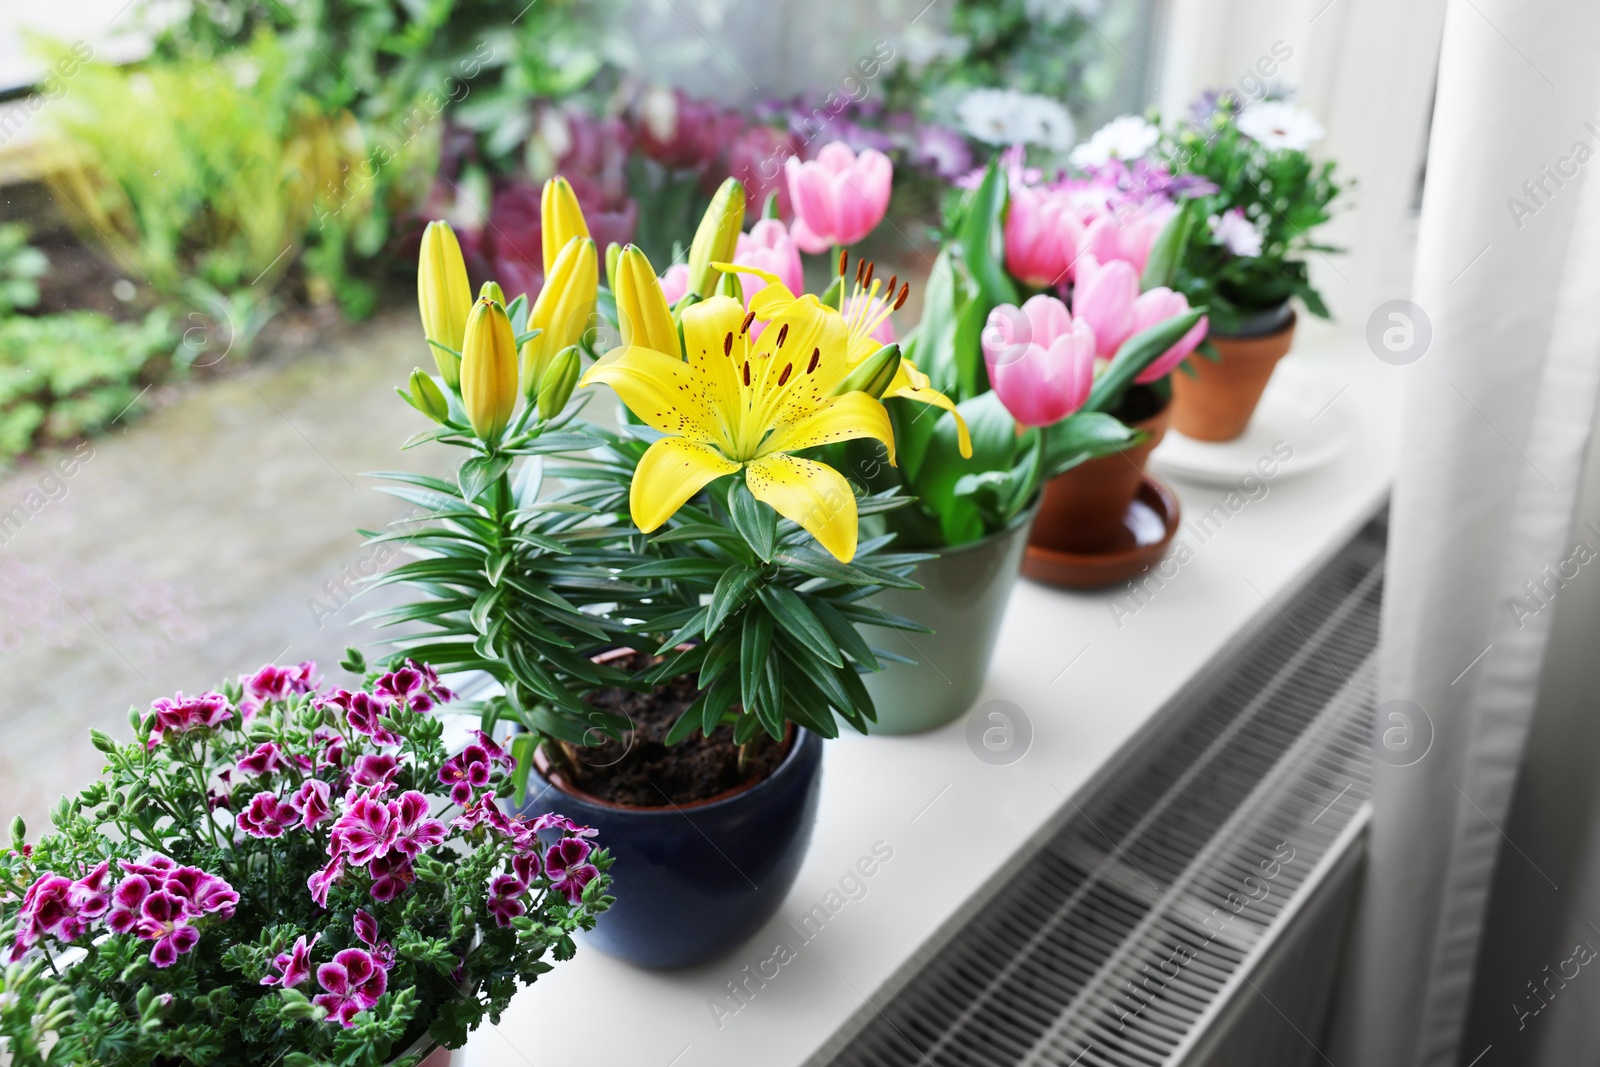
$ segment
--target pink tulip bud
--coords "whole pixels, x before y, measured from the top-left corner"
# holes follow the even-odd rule
[[[991,385],[999,398],[1018,423],[1029,426],[1048,426],[1078,411],[1087,400],[1094,377],[1096,344],[1093,330],[1081,317],[1074,320],[1063,303],[1053,296],[1042,294],[1030,298],[1021,308],[1005,304],[992,311],[981,338]]]
[[[1076,281],[1073,296],[1073,311],[1078,318],[1086,320],[1093,330],[1099,357],[1109,358],[1134,331],[1133,306],[1139,294],[1139,275],[1128,261],[1116,260],[1102,263],[1092,254],[1080,255],[1075,269]]]
[[[1077,217],[1076,207],[1070,198],[1047,189],[1020,187],[1013,191],[1004,230],[1006,267],[1011,274],[1026,285],[1038,288],[1053,288],[1064,284],[1070,276],[1084,231]]]
[[[1189,311],[1189,303],[1184,295],[1164,287],[1158,287],[1141,294],[1133,304],[1133,333],[1137,333]],[[1147,367],[1135,380],[1141,385],[1156,381],[1172,372],[1205,338],[1209,326],[1208,318],[1203,317],[1182,338]]]
[[[894,167],[887,157],[875,149],[865,149],[859,156],[845,144],[835,141],[823,147],[814,161],[804,162],[791,156],[785,163],[790,199],[796,216],[789,233],[801,251],[814,254],[828,251],[833,246],[850,246],[861,240],[885,217],[890,195]]]

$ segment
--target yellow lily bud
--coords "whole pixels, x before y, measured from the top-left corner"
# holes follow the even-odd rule
[[[470,285],[459,244],[449,223],[434,220],[427,225],[422,239],[418,273],[418,295],[425,336],[428,340],[458,353],[462,350],[466,322],[472,306]],[[445,382],[454,388],[459,383],[460,363],[458,357],[429,344]]]
[[[606,270],[605,279],[607,285],[614,290],[616,286],[618,262],[622,249],[616,242],[611,242],[607,245],[605,257]]]
[[[573,189],[566,179],[558,175],[547,180],[542,190],[541,201],[542,255],[544,273],[548,278],[560,253],[573,237],[588,238],[590,234]]]
[[[415,408],[435,421],[441,423],[445,422],[449,414],[448,402],[442,391],[430,376],[419,368],[413,370],[409,380],[409,395],[412,403]]]
[[[501,287],[496,281],[485,281],[480,289],[479,299],[489,299],[503,307],[507,304]]]
[[[718,189],[699,225],[693,239],[688,261],[689,273],[687,292],[709,297],[716,282],[712,262],[732,262],[744,219],[746,193],[743,185],[737,179],[727,178]]]
[[[596,303],[598,290],[598,265],[595,242],[587,237],[575,238],[568,241],[545,278],[544,285],[530,314],[527,327],[541,331],[539,335],[526,341],[522,346],[523,378],[529,397],[533,398],[546,369],[558,352],[579,342],[589,327]]]
[[[481,440],[490,443],[497,442],[510,421],[517,400],[518,373],[516,344],[510,321],[503,307],[487,299],[479,299],[467,320],[461,366],[461,392],[463,405],[474,432]]]
[[[545,372],[543,379],[538,386],[537,405],[541,419],[552,419],[564,409],[577,383],[581,368],[580,352],[576,346],[570,346],[556,355]]]
[[[678,330],[654,270],[644,252],[635,246],[630,245],[620,253],[613,277],[621,340],[624,346],[637,345],[681,358]]]
[[[737,273],[726,271],[716,283],[715,295],[729,297],[736,300],[741,304],[745,304],[743,292],[742,283]]]
[[[881,398],[899,371],[902,358],[898,344],[890,344],[883,347],[862,362],[834,388],[832,395],[839,396],[855,391],[863,392],[877,399]]]

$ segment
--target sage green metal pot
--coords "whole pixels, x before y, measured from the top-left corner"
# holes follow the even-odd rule
[[[911,577],[924,587],[918,590],[884,589],[868,602],[933,628],[933,634],[910,633],[869,626],[862,631],[871,645],[917,660],[915,665],[887,662],[883,671],[861,676],[876,706],[877,722],[869,728],[873,734],[909,734],[935,729],[968,712],[980,692],[1038,506],[1036,502],[1003,531],[976,542],[938,551],[937,558],[920,563]]]

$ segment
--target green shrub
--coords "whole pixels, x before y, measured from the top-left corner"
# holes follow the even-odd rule
[[[154,362],[170,355],[175,344],[168,312],[155,311],[139,324],[120,323],[98,312],[78,311],[39,317],[14,316],[0,319],[0,462],[25,453],[38,444],[67,441],[102,429],[137,406]]]
[[[20,308],[29,308],[37,304],[40,296],[38,280],[48,268],[48,261],[43,253],[28,243],[29,231],[25,225],[14,223],[0,224],[0,319]]]
[[[313,302],[338,297],[359,312],[371,299],[347,274],[349,254],[374,252],[387,235],[387,226],[371,212],[373,185],[347,180],[366,158],[364,135],[350,114],[325,109],[301,91],[290,74],[290,54],[275,36],[262,32],[244,48],[215,60],[184,59],[130,68],[84,63],[68,94],[51,108],[49,121],[60,142],[51,183],[79,237],[106,250],[120,267],[143,278],[162,294],[177,297],[195,280],[222,294],[253,287],[269,293],[298,262]]]
[[[511,155],[532,131],[534,98],[564,98],[589,83],[604,66],[600,42],[617,0],[406,0],[274,0],[210,0],[187,5],[183,17],[169,23],[156,40],[159,55],[178,58],[220,56],[244,45],[263,29],[277,33],[292,58],[291,78],[327,110],[349,108],[370,129],[396,130],[421,108],[432,123],[448,105],[454,120],[480,134],[486,153],[500,160]]]

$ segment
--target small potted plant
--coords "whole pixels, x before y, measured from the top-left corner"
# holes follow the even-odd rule
[[[1136,433],[1096,407],[1121,394],[1128,381],[1193,326],[1193,320],[1155,349],[1150,330],[1124,342],[1095,399],[1045,418],[1018,405],[1025,417],[1017,419],[990,385],[997,377],[986,363],[981,336],[993,310],[1009,305],[1023,327],[1018,289],[1004,268],[1002,223],[1008,200],[1008,161],[997,158],[959,202],[951,232],[933,268],[920,322],[906,340],[905,353],[916,369],[910,385],[937,392],[946,413],[928,412],[916,390],[886,393],[885,402],[894,425],[900,464],[892,467],[860,444],[839,447],[838,463],[880,490],[894,489],[915,498],[915,504],[872,521],[874,526],[897,535],[899,546],[932,554],[913,574],[922,590],[887,590],[873,599],[881,608],[932,627],[934,634],[897,641],[896,651],[920,664],[895,663],[865,680],[879,711],[874,731],[904,733],[932,729],[968,711],[981,688],[1044,484],[1086,460],[1116,452],[1138,442]],[[1034,391],[1033,401],[1054,403],[1054,382],[1049,396]],[[1158,327],[1170,331],[1178,322],[1173,320]],[[1025,342],[1013,354],[1027,356]]]
[[[1137,442],[1114,455],[1089,460],[1048,481],[1030,539],[1030,553],[1072,554],[1111,574],[1130,547],[1129,512],[1137,496],[1147,491],[1144,463],[1165,432],[1170,415],[1170,375],[1204,339],[1208,321],[1201,316],[1178,341],[1138,372],[1132,384],[1109,381],[1091,398],[1092,385],[1127,341],[1148,328],[1188,315],[1189,302],[1169,286],[1193,224],[1189,199],[1197,184],[1137,158],[1159,137],[1155,127],[1131,115],[1111,121],[1072,154],[1083,175],[1043,183],[1019,166],[1013,166],[1005,218],[1005,269],[1026,300],[993,310],[983,337],[986,364],[994,386],[1020,423],[1045,426],[1081,409],[1107,412],[1139,434]],[[1044,577],[1032,561],[1024,571]]]
[[[608,904],[609,858],[586,829],[558,815],[507,816],[496,808],[496,796],[509,794],[510,757],[483,736],[458,755],[446,756],[437,710],[453,698],[430,669],[410,663],[347,688],[322,688],[314,663],[269,667],[213,692],[156,700],[148,712],[129,714],[135,741],[125,745],[92,730],[92,742],[108,759],[104,778],[54,808],[55,832],[31,843],[19,818],[0,857],[0,928],[10,964],[0,976],[0,1028],[11,1062],[228,1065],[417,1064],[433,1049],[459,1047],[482,1019],[497,1021],[515,991],[574,953],[573,932],[590,927]],[[354,651],[347,664],[360,675],[366,666]]]
[[[459,354],[459,386],[417,371],[405,396],[438,424],[418,439],[459,447],[467,454],[454,480],[399,474],[399,493],[432,511],[432,521],[392,534],[422,555],[385,575],[422,593],[417,603],[382,613],[386,621],[424,624],[398,641],[405,655],[441,668],[484,671],[500,686],[477,706],[487,732],[506,724],[528,806],[552,804],[597,827],[613,852],[618,902],[599,922],[591,940],[604,951],[645,967],[685,966],[730,951],[768,921],[797,875],[817,809],[823,738],[869,725],[875,710],[860,676],[882,662],[857,629],[865,621],[912,627],[861,602],[884,587],[914,587],[906,576],[922,556],[886,553],[889,538],[860,539],[858,521],[904,504],[894,492],[861,496],[838,471],[805,455],[830,442],[868,438],[892,461],[892,426],[879,398],[900,371],[900,350],[874,342],[837,288],[825,299],[795,293],[775,274],[734,265],[744,211],[742,187],[730,181],[714,199],[694,239],[680,298],[670,305],[652,266],[637,248],[611,248],[598,323],[620,333],[621,344],[578,375],[598,336],[584,317],[544,367],[519,354],[568,319],[539,313],[549,294],[580,287],[555,261],[531,310],[523,296],[508,303],[491,287],[466,311],[454,295],[468,291],[453,254],[426,260],[419,275],[423,305],[455,300],[451,313],[423,319],[465,323],[458,346],[428,332],[449,363]],[[581,215],[555,184],[546,232],[561,249],[587,242]],[[612,388],[629,412],[618,432],[584,420],[579,412],[601,383]],[[583,265],[585,293],[598,281]]]
[[[1329,206],[1347,187],[1336,178],[1334,162],[1313,162],[1306,150],[1323,134],[1312,114],[1282,99],[1244,103],[1231,93],[1205,94],[1195,105],[1189,122],[1163,137],[1159,154],[1175,172],[1205,180],[1211,190],[1195,199],[1204,226],[1197,225],[1171,285],[1193,303],[1206,305],[1212,320],[1211,338],[1217,358],[1191,361],[1193,374],[1174,378],[1173,426],[1195,440],[1228,441],[1244,433],[1275,366],[1292,346],[1295,318],[1290,299],[1297,298],[1310,313],[1326,319],[1329,311],[1309,279],[1306,256],[1340,251],[1315,240],[1314,232],[1330,219]]]

